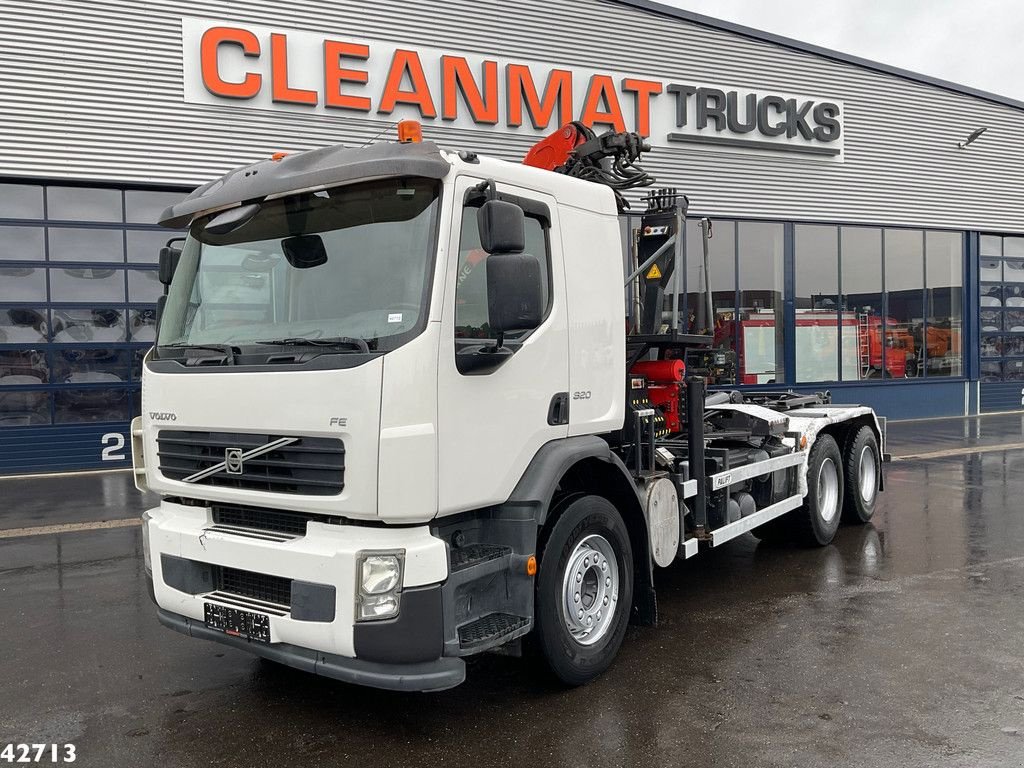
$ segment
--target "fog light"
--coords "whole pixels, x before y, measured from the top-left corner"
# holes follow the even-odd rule
[[[359,620],[365,620],[391,618],[398,614],[399,608],[398,595],[380,595],[378,596],[362,596],[359,608]]]
[[[391,618],[398,615],[400,608],[400,597],[405,550],[397,552],[363,552],[358,554],[357,566],[356,621],[368,621]]]

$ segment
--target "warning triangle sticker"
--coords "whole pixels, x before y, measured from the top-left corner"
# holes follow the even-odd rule
[[[659,268],[657,264],[654,264],[645,276],[649,280],[659,279],[662,277],[662,273]]]

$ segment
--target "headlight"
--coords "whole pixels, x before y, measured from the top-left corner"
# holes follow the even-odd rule
[[[360,621],[391,618],[399,614],[404,551],[398,552],[364,552],[359,554],[357,573],[356,619]]]
[[[361,574],[361,590],[364,594],[377,595],[393,591],[400,581],[401,567],[398,557],[394,555],[369,555],[362,561]]]

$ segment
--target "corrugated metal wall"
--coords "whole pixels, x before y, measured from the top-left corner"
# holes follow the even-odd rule
[[[313,0],[224,2],[213,6],[199,0],[66,0],[58,3],[6,0],[0,38],[0,175],[196,184],[234,165],[277,151],[368,140],[386,124],[340,118],[185,104],[182,97],[180,17],[187,15],[434,46],[673,79],[824,96],[841,100],[845,107],[845,162],[681,148],[661,149],[649,164],[663,183],[677,185],[689,194],[695,211],[717,215],[902,224],[1024,232],[1024,111],[604,0],[407,0],[401,4],[363,0]],[[521,157],[529,141],[486,132],[431,128],[426,135],[454,148],[468,148],[514,159]],[[980,125],[991,128],[984,139],[963,152],[955,144]]]

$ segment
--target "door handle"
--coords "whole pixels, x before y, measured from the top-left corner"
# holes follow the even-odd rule
[[[560,392],[553,396],[549,406],[548,417],[548,424],[552,426],[569,424],[569,396],[568,392]]]

